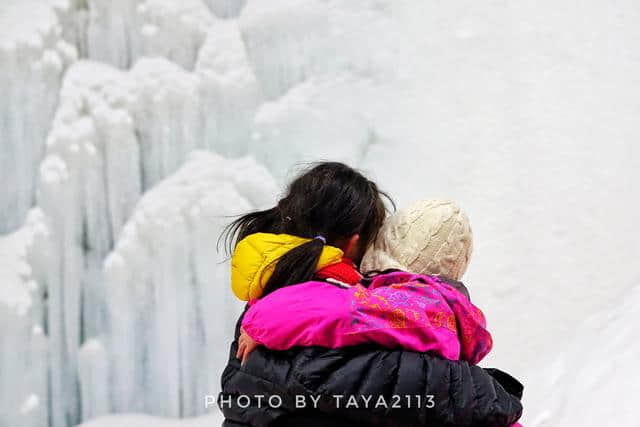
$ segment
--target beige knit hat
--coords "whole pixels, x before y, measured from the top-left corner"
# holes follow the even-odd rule
[[[472,252],[472,232],[468,218],[454,202],[441,200],[424,200],[414,203],[406,208],[398,210],[395,214],[386,219],[375,240],[364,255],[361,266],[362,272],[379,271],[393,268],[417,274],[436,274],[459,281],[466,269]]]

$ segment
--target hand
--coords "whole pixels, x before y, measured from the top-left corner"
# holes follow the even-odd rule
[[[244,365],[247,359],[250,354],[259,344],[251,338],[242,327],[241,329],[241,333],[238,340],[238,350],[236,354],[236,358],[241,359],[241,365]]]

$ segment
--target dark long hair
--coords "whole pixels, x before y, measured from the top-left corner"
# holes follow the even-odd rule
[[[291,182],[286,195],[271,209],[249,213],[235,220],[226,227],[221,237],[225,242],[230,253],[237,243],[249,235],[260,232],[273,233],[285,233],[306,238],[311,238],[320,235],[326,238],[326,244],[334,245],[338,239],[347,238],[356,233],[360,235],[360,245],[363,250],[373,241],[386,216],[386,210],[382,198],[385,197],[395,209],[393,201],[387,194],[379,190],[376,184],[351,167],[337,162],[322,162],[314,165]],[[318,262],[323,250],[324,242],[319,239],[313,239],[287,252],[278,260],[273,273],[266,285],[263,296],[282,287],[311,280],[315,274]]]

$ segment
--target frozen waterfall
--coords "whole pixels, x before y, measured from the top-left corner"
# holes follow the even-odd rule
[[[218,394],[221,371],[229,354],[219,346],[231,335],[242,306],[227,286],[216,286],[229,282],[229,272],[224,253],[217,254],[215,249],[220,233],[231,217],[240,213],[273,205],[276,186],[269,173],[251,160],[226,160],[208,153],[193,153],[178,171],[148,192],[141,200],[120,235],[114,249],[107,257],[104,264],[104,284],[107,324],[104,342],[111,368],[109,380],[103,389],[112,391],[112,408],[117,412],[144,412],[174,417],[199,415],[204,409],[204,395]]]

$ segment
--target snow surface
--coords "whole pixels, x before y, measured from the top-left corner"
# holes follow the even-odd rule
[[[523,0],[519,2],[338,0],[3,0],[0,10],[0,183],[0,362],[0,427],[67,427],[114,412],[146,413],[169,418],[204,414],[203,394],[216,394],[238,305],[228,292],[228,265],[214,243],[229,215],[272,203],[279,189],[301,162],[322,159],[344,160],[369,172],[401,205],[423,197],[453,198],[466,208],[474,227],[475,251],[465,280],[488,319],[496,345],[485,364],[508,370],[526,383],[524,426],[633,425],[638,384],[631,368],[640,354],[636,338],[640,282],[640,244],[637,238],[640,117],[640,5],[632,0],[565,2]],[[142,415],[106,416],[86,424],[90,426],[219,424],[216,411],[200,419],[168,420]]]
[[[144,415],[115,415],[103,417],[82,424],[82,427],[174,427],[209,427],[221,425],[223,420],[222,415],[220,413],[198,417],[175,420]]]

